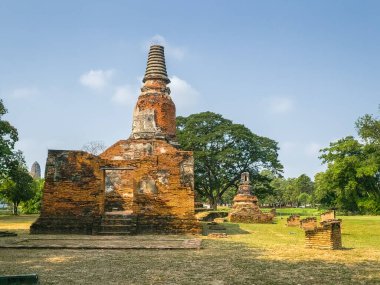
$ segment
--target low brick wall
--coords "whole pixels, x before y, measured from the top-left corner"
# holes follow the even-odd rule
[[[331,221],[321,223],[321,227],[318,227],[312,230],[305,230],[305,239],[306,247],[308,248],[325,249],[329,249],[334,250],[342,248],[341,231],[341,220],[333,220]]]
[[[98,157],[82,151],[49,150],[46,166],[45,175],[45,183],[43,193],[41,214],[35,223],[32,224],[30,230],[31,234],[62,233],[90,234],[97,231],[98,226],[100,222],[104,207],[103,174],[99,167],[101,161]]]
[[[290,227],[299,227],[300,225],[300,215],[292,214],[294,215],[289,216],[287,219],[287,226]]]
[[[180,219],[175,216],[137,216],[137,234],[182,234],[186,233],[195,234],[199,234],[202,232],[202,228],[200,224],[197,220],[190,217]]]
[[[320,215],[321,221],[322,222],[326,221],[333,220],[336,218],[335,210],[333,210],[325,212]]]
[[[306,218],[301,220],[300,223],[300,227],[305,230],[312,230],[318,227],[317,222],[317,218],[315,217],[308,217]]]

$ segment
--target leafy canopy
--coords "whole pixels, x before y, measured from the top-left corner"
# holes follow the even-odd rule
[[[195,185],[196,189],[201,196],[207,197],[214,208],[225,192],[232,187],[237,187],[241,173],[246,171],[250,173],[253,178],[260,177],[260,170],[267,169],[276,174],[281,172],[283,168],[278,159],[278,149],[277,142],[268,138],[259,136],[253,133],[243,125],[234,123],[218,114],[210,112],[197,113],[186,117],[177,117],[177,135],[182,149],[194,151],[195,164],[194,166],[195,176]]]
[[[16,128],[12,126],[9,122],[3,119],[3,116],[8,112],[4,105],[2,100],[0,98],[0,179],[5,177],[9,171],[10,165],[12,161],[13,151],[15,144],[18,140],[18,134]]]
[[[34,190],[33,179],[30,175],[26,167],[25,162],[20,152],[17,152],[13,157],[12,166],[10,169],[7,177],[3,178],[0,184],[0,196],[8,202],[13,203],[13,213],[16,214],[18,213],[18,205],[23,201],[27,201],[33,197],[35,193]]]
[[[346,137],[335,142],[330,143],[329,147],[322,150],[321,160],[329,167],[324,173],[317,174],[315,178],[316,186],[316,196],[320,202],[328,204],[330,206],[336,206],[343,210],[348,211],[366,213],[380,213],[380,120],[371,115],[365,115],[358,119],[356,123],[357,130],[362,142],[351,136]]]

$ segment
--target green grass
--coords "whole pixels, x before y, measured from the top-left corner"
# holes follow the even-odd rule
[[[276,208],[276,212],[278,216],[288,216],[292,214],[297,214],[303,216],[317,216],[326,211],[324,210],[320,210],[313,208]],[[269,211],[271,209],[262,209],[265,211]]]
[[[276,224],[238,224],[226,223],[228,238],[218,239],[203,237],[203,250],[174,250],[170,251],[134,250],[56,250],[36,249],[32,250],[20,249],[16,250],[0,249],[0,274],[38,273],[42,284],[257,284],[380,284],[380,216],[342,216],[342,239],[345,249],[336,251],[309,249],[304,248],[304,231],[298,228],[289,228],[285,226],[286,218],[277,217]],[[37,216],[28,216],[10,217],[0,216],[0,230],[5,228],[17,230],[21,237],[28,237],[27,225],[34,221]]]

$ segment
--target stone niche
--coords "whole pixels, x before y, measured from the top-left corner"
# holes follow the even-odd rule
[[[228,216],[228,220],[231,222],[244,223],[272,223],[275,216],[275,211],[273,210],[269,213],[263,213],[260,209],[258,205],[258,200],[256,196],[252,195],[252,188],[250,184],[249,175],[248,171],[241,174],[241,179],[238,191],[236,196],[234,197],[232,209]]]

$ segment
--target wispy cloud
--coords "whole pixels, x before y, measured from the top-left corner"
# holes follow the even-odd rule
[[[169,86],[171,90],[171,95],[177,107],[181,108],[186,107],[190,107],[195,105],[199,99],[200,93],[194,88],[186,81],[174,75],[174,76],[170,77],[171,82]]]
[[[39,90],[35,88],[18,88],[12,91],[14,92],[11,93],[11,97],[18,99],[21,99],[32,98],[40,94]]]
[[[171,45],[167,41],[164,37],[158,34],[157,34],[150,38],[144,45],[144,50],[149,50],[149,46],[153,44],[157,44],[161,45],[165,47],[165,50],[166,56],[171,57],[177,60],[181,60],[184,58],[185,54],[186,53],[184,48]]]
[[[306,155],[313,157],[318,157],[319,155],[319,151],[322,147],[321,145],[315,142],[311,142],[307,144],[304,149]]]
[[[295,105],[293,100],[289,98],[285,97],[273,97],[268,100],[269,107],[270,109],[273,113],[282,114],[288,113],[294,110],[294,105]]]
[[[90,70],[80,76],[80,83],[85,86],[95,90],[99,90],[103,88],[109,84],[109,82],[114,74],[114,70]]]
[[[284,141],[286,142],[281,142],[280,145],[280,149],[284,152],[293,152],[297,146],[297,143],[289,141]]]
[[[136,87],[129,85],[125,85],[123,86],[119,86],[115,88],[115,91],[111,99],[113,102],[118,104],[125,105],[131,105],[135,104],[137,99],[138,91],[137,87]]]

